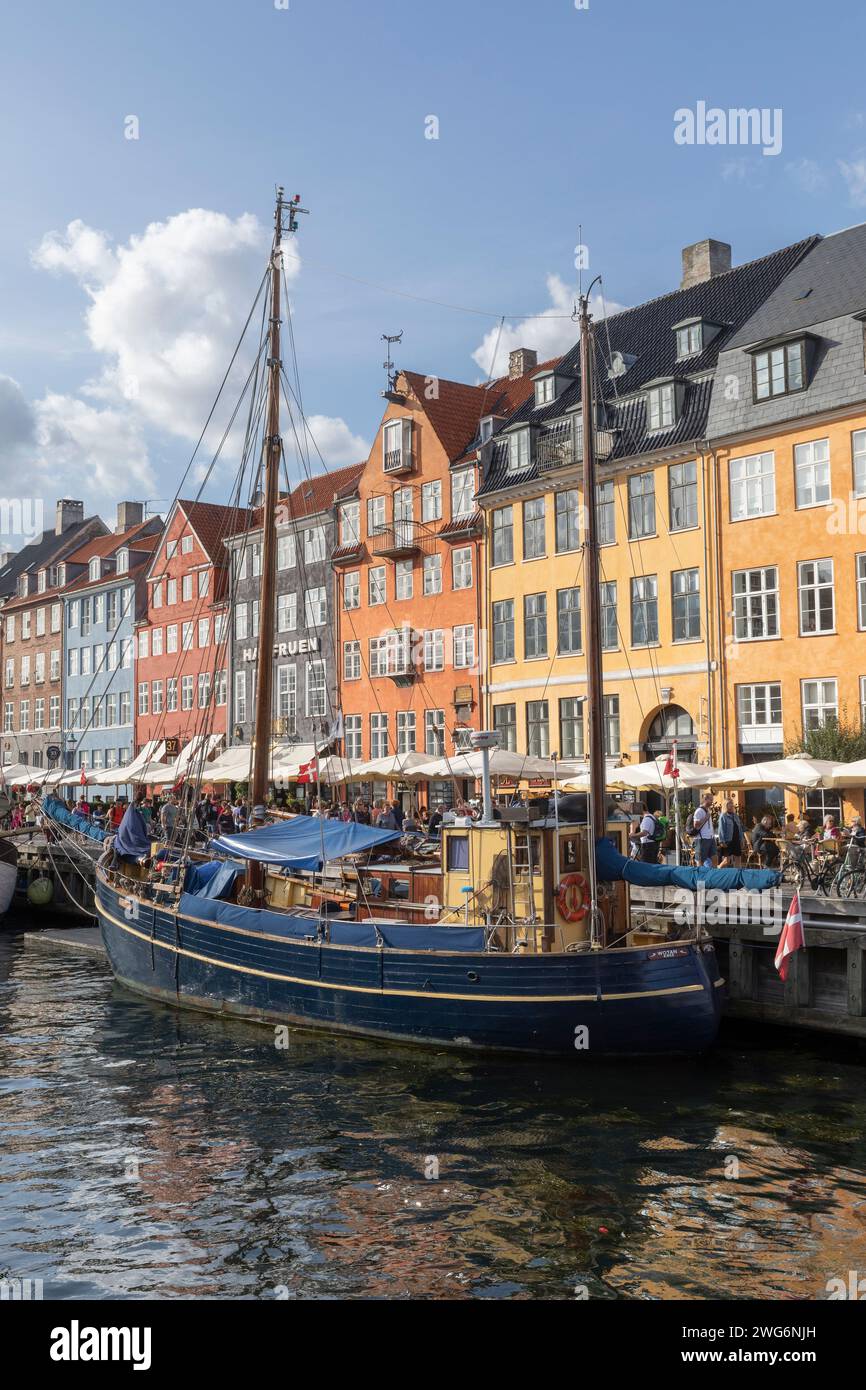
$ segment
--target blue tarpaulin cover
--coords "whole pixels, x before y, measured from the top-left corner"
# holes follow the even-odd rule
[[[334,944],[375,947],[381,939],[385,947],[399,950],[484,951],[484,928],[474,928],[409,925],[389,922],[359,922],[330,920],[327,924],[328,939]],[[319,919],[245,907],[184,892],[180,900],[180,914],[229,926],[297,939],[318,937]]]
[[[220,860],[216,860],[188,866],[184,883],[185,892],[196,897],[218,899],[227,895],[236,880],[244,871],[241,865]]]
[[[94,827],[86,817],[76,812],[70,812],[61,799],[48,795],[42,800],[43,809],[49,818],[67,826],[72,829],[81,833],[98,842],[104,841],[109,832],[99,827]]]
[[[124,858],[138,860],[151,854],[151,838],[148,833],[143,815],[134,804],[129,804],[117,832],[114,846],[116,854]]]
[[[400,831],[374,828],[356,823],[302,816],[296,816],[290,820],[269,825],[247,833],[218,837],[211,842],[211,848],[232,856],[299,870],[316,871],[322,867],[324,861],[336,860],[400,837]]]
[[[782,875],[776,870],[749,870],[737,868],[714,869],[652,864],[628,858],[621,854],[610,839],[602,837],[596,843],[596,861],[598,877],[603,881],[625,881],[640,887],[656,887],[669,886],[696,891],[701,884],[704,888],[727,892],[742,889],[756,891],[766,891],[778,885]]]

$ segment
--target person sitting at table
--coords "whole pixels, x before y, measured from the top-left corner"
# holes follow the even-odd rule
[[[860,849],[866,848],[866,831],[860,816],[853,816],[848,834],[848,844]]]
[[[771,815],[765,814],[751,833],[752,848],[765,868],[775,868],[779,862],[779,847],[773,834],[774,825]]]
[[[824,818],[821,835],[820,839],[824,842],[831,840],[837,843],[841,840],[841,833],[832,814],[828,814]]]

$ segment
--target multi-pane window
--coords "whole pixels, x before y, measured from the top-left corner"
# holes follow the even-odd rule
[[[474,625],[456,625],[453,630],[453,664],[456,669],[471,669],[475,663],[475,632]]]
[[[163,681],[155,679],[152,683],[151,697],[152,695],[152,713],[157,714],[162,713],[163,709],[164,695],[164,688]]]
[[[557,655],[563,655],[580,653],[582,644],[580,588],[575,587],[557,590]]]
[[[198,634],[197,639],[199,648],[204,648],[209,645],[210,635],[210,621],[208,617],[198,619]]]
[[[344,574],[343,581],[343,594],[344,608],[348,610],[360,608],[360,571],[351,571]]]
[[[444,630],[440,629],[424,630],[423,637],[424,667],[426,671],[439,671],[444,669]]]
[[[775,511],[775,476],[774,453],[770,451],[730,460],[729,471],[731,520],[737,520],[771,514]]]
[[[510,505],[492,511],[492,565],[498,565],[513,562],[513,509]]]
[[[866,494],[866,430],[860,430],[852,432],[852,454],[853,476],[853,487],[855,494],[859,497]],[[866,325],[863,332],[866,333]]]
[[[615,507],[614,484],[611,480],[597,483],[596,488],[596,511],[597,537],[599,545],[615,544]]]
[[[561,553],[578,549],[580,542],[579,509],[579,495],[577,489],[568,489],[555,494],[555,540],[556,552]]]
[[[178,649],[178,628],[176,624],[166,626],[165,630],[166,646],[166,654],[176,653]],[[242,609],[244,617],[243,632],[236,635],[247,637],[246,623],[247,611],[246,605],[242,605]],[[139,647],[139,655],[141,655],[141,647]]]
[[[493,729],[499,736],[499,747],[509,751],[517,751],[516,720],[516,704],[511,703],[493,707]]]
[[[182,650],[187,651],[191,650],[193,646],[193,622],[187,621],[182,624]]]
[[[45,635],[46,627],[46,609],[44,606],[36,609],[35,635],[38,637]]]
[[[492,607],[493,658],[494,663],[514,660],[515,648],[514,599],[507,599],[493,602]]]
[[[754,396],[757,401],[802,390],[805,382],[804,361],[804,345],[802,340],[755,354],[753,358],[753,374]]]
[[[452,552],[452,586],[454,590],[468,589],[472,588],[473,581],[472,566],[472,547],[456,547]]]
[[[524,596],[524,655],[527,659],[547,656],[547,639],[547,594],[543,592]]]
[[[323,585],[309,589],[305,593],[305,618],[307,627],[323,626],[327,621],[327,600],[326,589]]]
[[[362,754],[362,715],[346,715],[344,719],[344,741],[345,755],[347,759],[361,760]]]
[[[182,575],[182,601],[185,602],[191,601],[193,597],[193,576],[189,574]]]
[[[277,696],[277,711],[278,717],[287,721],[293,726],[297,717],[297,668],[293,665],[281,665],[278,669]]]
[[[451,507],[452,521],[471,516],[474,510],[474,469],[463,469],[455,471],[451,476]]]
[[[619,644],[617,611],[617,588],[616,581],[607,581],[600,584],[601,630],[601,640],[603,650],[616,650]]]
[[[210,672],[202,672],[198,674],[198,709],[207,709],[209,702],[211,681]]]
[[[776,682],[736,686],[738,743],[743,747],[765,744],[783,744],[781,683]]]
[[[564,758],[578,758],[584,756],[584,728],[583,709],[584,701],[574,697],[567,697],[559,700],[559,755]]]
[[[549,740],[549,716],[547,700],[527,701],[526,710],[527,753],[531,756],[548,757],[550,749]]]
[[[534,384],[535,403],[536,407],[552,402],[554,398],[555,390],[555,379],[552,373],[536,380]]]
[[[397,600],[411,600],[413,596],[414,585],[413,568],[413,563],[411,559],[397,561],[395,567],[395,594]]]
[[[326,669],[324,660],[317,659],[309,662],[306,672],[306,710],[308,716],[319,718],[324,717],[327,711]]]
[[[203,569],[198,571],[197,582],[197,591],[199,597],[204,597],[208,595],[209,591],[210,577],[210,573],[209,569]]]
[[[682,641],[693,640],[700,637],[700,603],[699,570],[695,568],[672,572],[672,625],[674,641]]]
[[[509,454],[508,465],[509,471],[518,471],[528,468],[530,461],[530,430],[522,429],[510,436],[508,443]]]
[[[54,729],[59,728],[60,724],[60,697],[56,695],[49,696],[49,728]],[[127,692],[127,700],[130,698]]]
[[[676,333],[677,341],[677,355],[680,359],[695,355],[701,351],[703,343],[702,323],[698,322],[685,325],[677,329]]]
[[[371,758],[385,757],[389,753],[388,742],[388,714],[379,712],[370,714],[370,744]]]
[[[671,465],[668,470],[670,526],[671,531],[693,528],[698,525],[698,508],[697,463],[693,460],[687,462]]]
[[[866,554],[857,554],[856,559],[857,601],[858,625],[860,630],[866,630]]]
[[[294,534],[290,532],[279,536],[277,543],[277,566],[278,570],[293,568],[296,563],[296,543]]]
[[[370,606],[386,604],[386,566],[371,567],[368,573],[368,602]]]
[[[295,631],[297,624],[297,593],[282,593],[278,595],[277,608],[277,627],[279,632]]]
[[[150,688],[149,683],[145,681],[138,684],[138,714],[141,716],[149,714]]]
[[[306,564],[323,562],[326,557],[326,537],[324,527],[320,525],[304,529],[304,556]]]
[[[247,711],[246,671],[239,671],[235,673],[234,704],[234,717],[236,721],[242,723],[246,721]]]
[[[800,623],[800,635],[810,635],[833,632],[835,624],[834,566],[832,559],[802,562],[798,564],[798,580]]]
[[[604,750],[607,757],[619,756],[621,750],[620,735],[620,711],[618,695],[604,695],[603,700],[604,742]]]
[[[426,596],[442,593],[442,577],[441,554],[424,555],[423,562],[423,591]]]
[[[429,522],[440,520],[442,516],[442,484],[440,480],[433,480],[422,485],[421,494],[422,521]]]
[[[655,534],[656,529],[655,514],[654,476],[652,472],[631,475],[628,481],[629,533],[630,539],[637,539]]]
[[[239,640],[245,640],[248,635],[248,608],[246,603],[239,603],[235,609],[235,638]],[[167,632],[171,630],[167,628]]]
[[[673,384],[670,383],[647,390],[647,402],[648,430],[653,431],[668,428],[674,423],[674,389]]]
[[[356,680],[361,678],[361,653],[360,642],[356,640],[343,642],[343,679],[348,680]]]
[[[192,674],[182,676],[181,681],[181,706],[182,710],[189,710],[193,708],[194,692],[194,679]]]
[[[386,525],[386,499],[383,494],[369,497],[367,504],[367,528],[369,536],[375,536],[382,533]]]
[[[816,679],[801,681],[803,723],[804,733],[812,729],[819,728],[829,720],[835,720],[838,716],[838,704],[837,683],[836,679]]]
[[[425,753],[435,757],[440,757],[444,755],[445,749],[445,712],[441,709],[427,709],[425,713]]]
[[[778,568],[773,566],[733,572],[734,626],[734,635],[737,640],[757,640],[779,636],[779,611]]]
[[[416,751],[416,711],[398,711],[397,716],[397,754],[403,754]]]
[[[633,646],[644,646],[657,643],[659,639],[658,618],[658,593],[657,576],[645,576],[631,579],[631,638]]]
[[[794,451],[796,504],[798,508],[812,506],[831,501],[830,449],[828,437],[796,445]]]
[[[357,545],[360,540],[360,501],[352,500],[339,505],[339,545],[344,546]]]
[[[544,496],[529,500],[523,503],[523,553],[524,559],[531,559],[543,556],[546,552],[545,537],[545,501]]]
[[[174,605],[177,601],[177,583],[176,579],[168,579],[166,585],[166,601],[167,605]]]

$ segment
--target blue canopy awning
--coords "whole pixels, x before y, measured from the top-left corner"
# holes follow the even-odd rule
[[[211,841],[211,848],[231,856],[298,870],[315,871],[321,869],[324,861],[336,860],[400,838],[401,831],[375,828],[356,823],[297,815],[290,820],[269,825],[243,834],[222,836]]]

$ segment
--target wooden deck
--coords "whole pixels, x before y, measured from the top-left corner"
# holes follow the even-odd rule
[[[727,1016],[866,1039],[866,902],[833,899],[800,893],[806,949],[791,956],[787,980],[783,982],[775,969],[774,960],[780,930],[790,901],[790,891],[783,890],[775,920],[760,920],[753,894],[731,893],[724,920],[708,920],[707,928],[713,936],[722,972],[728,981]],[[644,908],[670,921],[674,917],[675,890],[631,889],[632,909]]]

